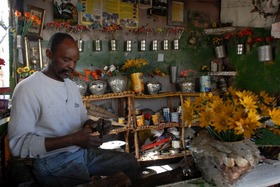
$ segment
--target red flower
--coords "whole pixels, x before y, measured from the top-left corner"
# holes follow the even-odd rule
[[[5,60],[1,58],[0,59],[0,65],[4,65],[3,66],[5,65]]]

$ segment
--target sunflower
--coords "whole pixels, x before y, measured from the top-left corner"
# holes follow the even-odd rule
[[[280,110],[275,108],[273,108],[273,109],[269,111],[269,115],[271,118],[271,119],[275,125],[280,126]]]

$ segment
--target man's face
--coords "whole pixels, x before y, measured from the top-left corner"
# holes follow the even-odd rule
[[[56,79],[61,79],[68,78],[70,75],[74,70],[76,68],[77,62],[79,59],[79,53],[78,48],[76,42],[70,39],[65,39],[58,47],[56,51],[52,53],[51,51],[47,52],[47,56],[51,59],[49,65],[53,75],[54,75]]]

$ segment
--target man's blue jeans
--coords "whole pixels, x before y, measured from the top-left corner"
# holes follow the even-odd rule
[[[35,176],[39,183],[45,186],[51,187],[52,186],[68,186],[66,187],[74,186],[91,181],[91,176],[106,176],[111,175],[118,172],[124,172],[128,177],[133,178],[137,174],[138,164],[136,158],[128,153],[110,150],[105,150],[97,148],[92,150],[80,149],[73,153],[67,152],[61,153],[50,157],[39,159],[34,159],[33,164],[33,171]]]

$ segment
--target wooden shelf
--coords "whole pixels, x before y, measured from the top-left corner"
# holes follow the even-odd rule
[[[236,76],[237,72],[235,71],[222,71],[220,72],[208,72],[208,75],[211,76]]]
[[[161,93],[152,95],[144,95],[146,94],[140,95],[135,95],[134,97],[138,99],[146,99],[157,98],[172,97],[187,96],[192,97],[196,97],[200,95],[200,92],[163,92],[165,93]]]
[[[153,129],[160,129],[172,127],[181,127],[183,126],[179,123],[171,122],[167,122],[169,123],[161,123],[157,125],[153,125],[147,126],[143,125],[145,126],[138,126],[135,130],[135,131],[139,131]]]

